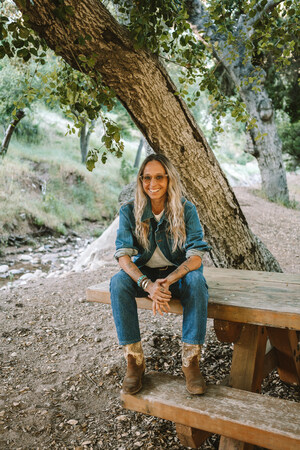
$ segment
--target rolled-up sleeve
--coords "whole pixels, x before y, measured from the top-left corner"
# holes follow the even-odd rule
[[[129,216],[131,212],[127,204],[121,207],[119,217],[119,227],[117,232],[116,243],[115,241],[116,247],[116,251],[114,257],[118,260],[122,256],[128,255],[130,257],[138,254],[138,249],[134,244],[134,240],[132,226]]]
[[[210,250],[211,248],[203,239],[203,231],[198,215],[196,208],[193,204],[189,204],[185,211],[186,238],[185,248],[186,254],[186,258],[196,255],[202,258],[204,253]]]

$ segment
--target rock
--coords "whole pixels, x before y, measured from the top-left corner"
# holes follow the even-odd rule
[[[135,194],[136,182],[132,182],[124,187],[119,195],[118,201],[119,199],[119,204],[122,205],[130,200],[134,198]]]
[[[38,268],[35,272],[31,273],[27,273],[23,275],[19,278],[19,280],[26,281],[34,279],[39,278],[45,277],[47,274],[39,269]]]
[[[120,415],[116,417],[116,420],[120,422],[127,421],[128,419],[129,418],[125,415]]]
[[[25,269],[21,268],[22,269],[13,269],[9,271],[9,274],[12,275],[18,275],[24,272]]]
[[[105,259],[109,254],[109,259],[113,262],[113,255],[115,251],[115,242],[119,221],[119,217],[117,217],[112,223],[104,232],[101,236],[88,246],[86,250],[81,254],[74,266],[73,269],[76,273],[85,270],[94,270],[99,268],[105,264]]]
[[[70,419],[72,420],[67,421],[68,424],[73,425],[77,425],[78,424],[78,420]]]
[[[0,268],[0,273],[4,273],[8,272],[9,268],[9,266],[7,265],[1,265]]]
[[[20,261],[26,261],[31,262],[33,258],[31,257],[33,256],[27,255],[21,255],[19,258]]]

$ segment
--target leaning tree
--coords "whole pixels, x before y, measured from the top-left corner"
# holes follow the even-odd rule
[[[281,271],[278,263],[266,248],[251,231],[229,184],[206,140],[162,63],[156,55],[136,44],[127,28],[116,21],[106,7],[99,0],[63,1],[38,0],[32,1],[16,0],[15,2],[23,13],[27,27],[34,29],[36,33],[72,67],[99,79],[100,74],[105,90],[113,90],[153,149],[166,155],[176,164],[189,198],[196,204],[203,224],[207,239],[213,248],[211,255],[216,266],[260,270]],[[105,139],[114,139],[112,134]]]

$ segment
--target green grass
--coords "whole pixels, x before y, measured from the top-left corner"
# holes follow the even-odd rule
[[[256,196],[261,198],[272,203],[276,203],[289,209],[291,209],[300,210],[300,203],[293,198],[290,198],[289,201],[288,201],[284,199],[277,198],[275,202],[275,200],[273,201],[268,198],[266,194],[263,190],[256,189],[252,189],[252,191]]]
[[[52,128],[47,136],[43,130],[41,143],[30,144],[14,138],[11,143],[6,157],[0,161],[0,228],[3,235],[28,233],[41,227],[47,227],[58,233],[67,233],[70,229],[80,232],[86,232],[93,223],[92,235],[96,235],[102,232],[105,224],[113,220],[118,210],[118,197],[121,190],[126,183],[135,177],[130,172],[138,145],[138,140],[125,143],[124,157],[127,163],[121,165],[122,160],[109,156],[106,164],[98,163],[91,174],[80,161],[79,138],[72,136],[64,136],[59,126],[57,132]],[[99,146],[99,137],[95,136],[91,140],[90,146]]]

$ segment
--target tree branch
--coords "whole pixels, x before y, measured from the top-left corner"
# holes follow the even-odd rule
[[[245,24],[246,27],[250,27],[252,28],[255,23],[261,19],[264,14],[268,12],[279,4],[283,2],[284,0],[275,1],[273,0],[268,0],[264,7],[261,8],[261,4],[265,1],[263,0],[262,0],[257,3],[256,8],[257,12],[254,17],[250,18]]]

